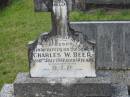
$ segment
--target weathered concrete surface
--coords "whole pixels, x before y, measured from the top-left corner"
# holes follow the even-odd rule
[[[20,95],[25,95],[22,97],[43,97],[43,94],[45,97],[49,97],[53,95],[53,97],[60,97],[62,94],[62,97],[99,97],[128,97],[128,87],[130,83],[130,71],[125,71],[119,70],[121,71],[103,70],[98,70],[97,73],[97,77],[95,78],[88,78],[76,79],[72,78],[66,79],[64,78],[63,80],[59,78],[30,78],[28,74],[26,73],[19,73],[16,80],[14,84],[14,89],[16,97],[20,97]]]
[[[16,97],[44,97],[62,97],[84,97],[91,96],[91,97],[95,96],[106,97],[110,97],[112,92],[110,81],[110,79],[108,78],[99,77],[97,78],[79,78],[81,79],[69,78],[70,79],[65,78],[61,79],[63,78],[30,78],[28,74],[21,73],[19,74],[18,74],[17,78],[14,84],[14,90]],[[64,81],[66,82],[63,82]]]
[[[97,73],[97,77],[95,78],[90,78],[76,79],[70,78],[65,80],[65,79],[63,80],[59,78],[29,78],[31,77],[27,74],[29,73],[19,73],[14,84],[14,91],[13,89],[13,85],[5,85],[0,93],[1,95],[0,97],[14,97],[15,94],[15,97],[55,97],[95,97],[128,97],[128,89],[130,85],[130,71],[125,71],[119,70],[121,71],[103,70],[98,70]],[[15,93],[12,92],[15,91]]]
[[[117,84],[112,84],[112,92],[113,90],[112,94],[113,92],[112,97],[128,97],[128,86],[126,84],[122,83],[115,83]]]
[[[118,70],[122,69],[126,70],[130,68],[130,33],[130,21],[91,21],[89,22],[75,22],[71,23],[72,28],[76,30],[77,31],[82,32],[84,36],[88,36],[88,40],[92,41],[96,41],[96,65],[97,69],[118,69]]]

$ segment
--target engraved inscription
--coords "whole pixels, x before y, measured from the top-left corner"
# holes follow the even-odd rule
[[[31,73],[32,75],[42,77],[40,76],[49,77],[71,77],[75,76],[76,77],[91,76],[95,76],[95,52],[92,46],[90,46],[86,49],[84,49],[83,45],[79,42],[75,40],[74,40],[70,37],[63,38],[61,37],[53,37],[45,41],[44,41],[35,48],[33,52],[33,66],[31,70]]]

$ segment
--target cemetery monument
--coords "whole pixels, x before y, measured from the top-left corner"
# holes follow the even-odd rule
[[[0,93],[0,97],[129,97],[130,75],[130,42],[129,44],[130,36],[130,21],[105,21],[73,22],[69,23],[69,11],[76,9],[72,6],[78,5],[70,0],[35,0],[35,11],[47,11],[51,12],[52,24],[52,28],[50,32],[44,32],[35,40],[29,42],[28,47],[29,73],[19,73],[16,78],[13,84],[5,84]]]
[[[31,77],[88,77],[94,77],[96,76],[95,69],[95,55],[94,46],[95,44],[87,39],[87,36],[84,36],[80,33],[82,32],[75,31],[70,28],[68,18],[68,11],[67,2],[64,0],[53,0],[53,5],[51,10],[52,20],[52,31],[49,33],[43,33],[38,40],[31,44],[30,43],[29,49],[29,53],[30,65],[31,69],[30,71]]]

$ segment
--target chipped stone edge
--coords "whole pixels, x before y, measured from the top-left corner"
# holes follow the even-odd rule
[[[4,84],[4,85],[0,92],[0,97],[14,97],[14,93],[13,84]]]

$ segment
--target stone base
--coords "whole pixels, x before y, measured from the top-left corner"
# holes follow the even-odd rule
[[[110,80],[107,78],[86,78],[80,79],[70,78],[66,79],[68,78],[30,78],[28,74],[24,73],[19,73],[21,74],[18,74],[17,78],[14,84],[14,92],[16,96],[17,97],[111,97],[112,92]]]
[[[27,73],[19,73],[14,84],[6,84],[2,89],[0,95],[0,97],[129,97],[128,94],[128,88],[130,85],[129,77],[127,76],[128,77],[126,82],[125,84],[125,80],[122,78],[125,76],[120,76],[120,73],[124,75],[126,75],[121,72],[114,72],[114,73],[111,71],[102,73],[104,71],[96,73],[99,75],[95,78],[84,78],[80,79],[70,78],[30,78],[29,74]],[[129,72],[126,74],[129,75]],[[107,77],[104,76],[108,75],[107,76]],[[116,77],[115,75],[116,73]],[[120,83],[119,81],[120,79]],[[110,75],[112,76],[109,76]]]

